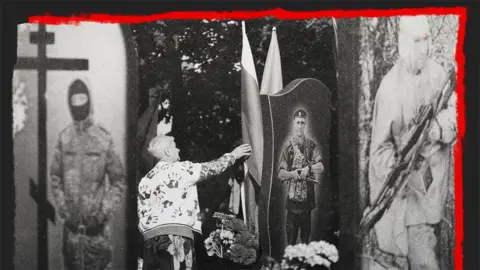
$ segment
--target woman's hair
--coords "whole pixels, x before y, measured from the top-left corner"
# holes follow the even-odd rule
[[[173,137],[162,135],[161,135],[153,138],[150,142],[148,148],[148,152],[153,156],[154,156],[154,152],[157,147],[164,145],[164,147],[168,145],[167,144],[171,139]]]

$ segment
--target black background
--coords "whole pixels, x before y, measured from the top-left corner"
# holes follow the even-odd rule
[[[463,6],[468,8],[465,41],[464,45],[465,63],[465,100],[466,130],[463,145],[464,235],[463,247],[464,255],[464,269],[480,269],[480,253],[478,246],[479,197],[478,176],[480,165],[478,159],[479,145],[478,126],[480,122],[480,116],[477,110],[480,90],[479,84],[480,70],[479,48],[480,18],[480,5],[472,1],[415,1],[411,0],[380,2],[330,0],[319,3],[300,1],[257,1],[167,1],[118,1],[79,1],[48,2],[44,1],[14,1],[4,2],[0,5],[1,17],[0,46],[2,50],[1,59],[2,70],[1,79],[2,98],[0,107],[1,111],[1,136],[0,151],[2,155],[0,181],[1,189],[0,204],[1,208],[0,219],[1,232],[0,269],[13,269],[14,255],[14,226],[15,190],[13,174],[13,157],[11,88],[13,69],[16,58],[16,34],[17,24],[27,22],[29,16],[46,14],[67,16],[85,13],[130,14],[152,14],[175,10],[261,10],[279,7],[289,10],[366,9],[381,9],[423,7],[448,7]],[[127,247],[126,254],[136,254],[136,243],[134,238],[129,235],[127,239]],[[128,264],[132,269],[136,269],[136,256],[132,255]],[[129,209],[132,218],[137,214],[134,209]],[[131,224],[132,230],[137,225]],[[32,239],[32,245],[37,241]]]

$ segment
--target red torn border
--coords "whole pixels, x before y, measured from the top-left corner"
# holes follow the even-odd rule
[[[128,15],[90,14],[82,14],[78,16],[63,17],[48,15],[31,16],[28,23],[61,24],[77,24],[81,22],[116,23],[140,23],[158,20],[198,20],[202,19],[233,20],[244,20],[262,18],[268,16],[286,20],[304,19],[324,17],[344,18],[357,17],[384,17],[404,15],[459,15],[459,20],[458,39],[456,51],[456,59],[458,68],[457,77],[457,105],[458,139],[454,149],[455,197],[455,219],[456,243],[454,253],[455,270],[463,270],[463,241],[464,237],[463,212],[463,185],[462,162],[462,148],[466,122],[464,112],[465,107],[464,102],[464,66],[465,62],[463,50],[467,12],[465,7],[444,8],[432,7],[426,8],[414,8],[383,10],[374,10],[370,9],[360,10],[336,10],[314,11],[289,11],[279,8],[261,11],[233,11],[225,12],[205,11],[169,12],[160,14],[132,16]]]

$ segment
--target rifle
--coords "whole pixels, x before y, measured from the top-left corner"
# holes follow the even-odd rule
[[[401,145],[397,149],[398,157],[392,171],[388,174],[385,182],[371,207],[367,209],[360,223],[357,238],[360,242],[363,238],[380,219],[389,208],[397,195],[407,184],[407,177],[415,166],[420,162],[419,158],[420,152],[426,141],[431,122],[434,116],[437,116],[440,111],[447,106],[447,104],[455,89],[456,84],[455,79],[455,73],[453,70],[443,85],[434,105],[430,104],[421,108],[419,113],[413,121],[413,126],[402,132],[403,136],[400,138],[408,138],[404,141],[401,141]],[[449,82],[452,82],[444,93],[443,90]]]
[[[315,184],[319,184],[320,183],[317,179],[317,175],[314,172],[310,171],[309,172],[305,180],[308,182],[311,182]],[[315,164],[318,162],[311,161],[307,161],[307,166],[310,166]],[[302,169],[296,169],[297,173],[300,177],[302,170]]]

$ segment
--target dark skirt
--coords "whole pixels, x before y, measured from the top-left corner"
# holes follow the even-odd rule
[[[192,239],[180,236],[166,235],[162,235],[149,239],[144,242],[143,249],[143,270],[159,270],[157,269],[166,270],[196,270],[196,265],[194,243]]]

